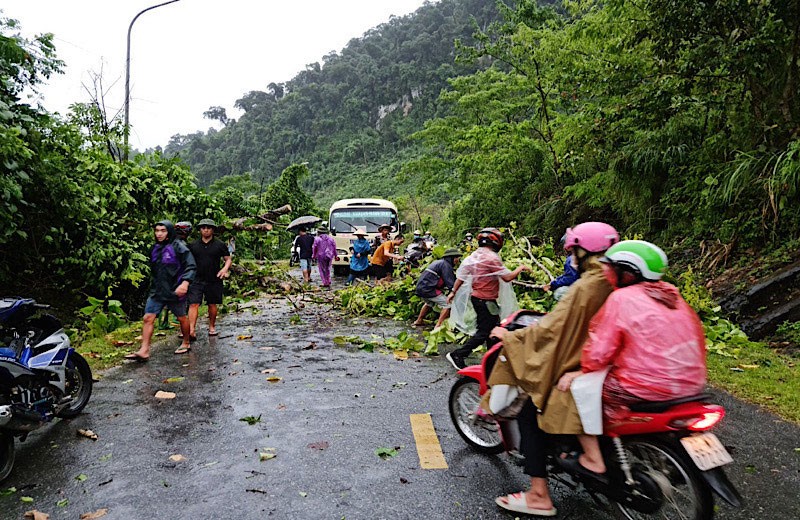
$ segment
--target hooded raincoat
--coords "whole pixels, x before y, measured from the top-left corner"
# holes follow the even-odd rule
[[[676,287],[665,282],[645,282],[615,290],[591,322],[588,341],[582,350],[581,367],[584,372],[600,371],[611,365],[608,379],[616,379],[625,391],[645,401],[663,401],[697,394],[703,391],[706,380],[706,359],[704,330],[698,316],[680,295]]]
[[[557,390],[556,386],[563,373],[579,370],[583,344],[587,340],[590,321],[613,291],[603,272],[602,264],[594,257],[586,260],[585,270],[566,295],[538,324],[508,333],[503,338],[503,352],[492,371],[488,382],[490,386],[499,384],[516,385],[529,395],[533,403],[541,412],[538,418],[540,428],[547,433],[558,434],[578,434],[583,433],[580,417],[571,393]],[[483,404],[484,409],[488,409],[488,397]]]
[[[182,282],[194,280],[196,272],[196,261],[184,242],[176,237],[174,226],[170,220],[162,220],[156,225],[162,225],[168,230],[168,237],[162,242],[158,242],[151,248],[149,257],[151,268],[151,283],[149,297],[162,302],[172,302],[180,300],[174,291]]]

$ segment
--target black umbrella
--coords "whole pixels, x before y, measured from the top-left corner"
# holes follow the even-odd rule
[[[292,230],[296,228],[312,226],[322,221],[323,220],[319,217],[311,215],[305,215],[307,216],[302,216],[295,219],[287,226],[287,230]]]

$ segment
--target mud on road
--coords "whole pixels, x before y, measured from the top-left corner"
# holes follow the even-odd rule
[[[389,352],[366,352],[334,345],[336,335],[395,336],[409,326],[394,321],[345,318],[328,305],[308,303],[298,311],[283,298],[257,300],[237,314],[224,316],[219,323],[220,336],[209,338],[203,326],[189,355],[175,357],[176,337],[155,346],[150,363],[127,365],[104,373],[83,416],[42,429],[17,447],[18,466],[0,488],[16,487],[16,493],[0,497],[0,519],[22,519],[24,512],[35,508],[54,518],[78,518],[80,514],[107,509],[107,519],[266,519],[392,519],[513,518],[495,507],[493,497],[526,488],[527,478],[503,456],[487,457],[469,450],[450,424],[446,400],[455,375],[444,357],[397,359]],[[743,511],[719,505],[718,519],[799,518],[800,464],[800,428],[720,394],[730,413],[719,433],[724,442],[735,447],[735,462],[727,472],[749,502]],[[448,468],[440,470],[422,470],[410,424],[409,415],[430,413]],[[605,518],[586,495],[555,484],[554,495],[560,518],[583,519]],[[75,435],[82,428],[90,428],[99,436],[96,441]],[[175,392],[175,399],[155,399],[157,391]],[[396,450],[396,456],[378,457],[376,449]],[[23,496],[33,498],[33,503],[21,502]]]

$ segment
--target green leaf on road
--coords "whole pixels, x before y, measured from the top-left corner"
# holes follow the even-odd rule
[[[380,447],[375,449],[375,454],[379,457],[384,460],[395,456],[398,454],[398,450],[394,448]]]
[[[7,496],[13,494],[17,492],[17,490],[15,487],[11,487],[4,490],[0,490],[0,496]]]
[[[252,416],[247,416],[239,419],[239,421],[246,422],[249,424],[247,425],[253,425],[260,422],[261,420],[261,413],[258,417]]]
[[[35,500],[31,497],[27,496],[22,496],[20,499],[21,502],[28,503],[33,503],[34,501]]]
[[[88,479],[88,476],[85,474],[80,474],[74,479],[80,482],[82,482]]]
[[[65,507],[69,504],[69,500],[67,499],[62,499],[56,503],[57,507]]]

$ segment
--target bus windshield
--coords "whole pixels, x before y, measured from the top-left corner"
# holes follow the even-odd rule
[[[367,233],[377,233],[379,226],[387,223],[391,225],[396,232],[398,228],[397,216],[393,210],[382,208],[367,209],[347,208],[341,208],[333,211],[330,216],[330,221],[329,225],[334,232],[343,233],[352,233],[356,228],[365,229]]]

